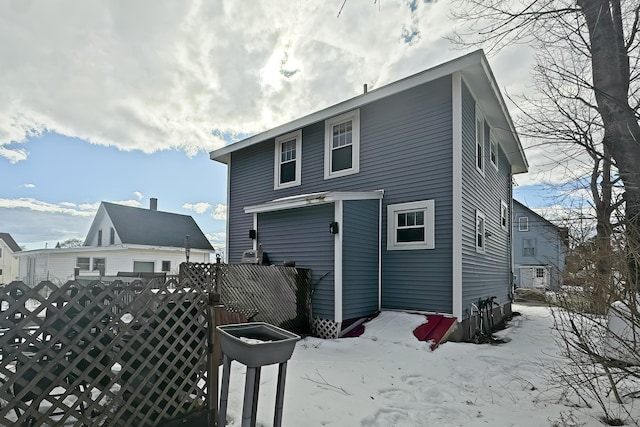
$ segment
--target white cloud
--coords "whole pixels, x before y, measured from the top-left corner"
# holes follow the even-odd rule
[[[13,164],[26,159],[28,155],[27,151],[23,149],[11,149],[1,145],[4,143],[6,144],[12,141],[10,140],[2,140],[2,131],[0,127],[0,157],[3,157],[9,160],[9,162]]]
[[[16,209],[21,208],[27,209],[31,211],[52,213],[69,215],[74,216],[93,216],[96,211],[91,211],[79,210],[69,206],[66,204],[56,204],[45,202],[30,198],[8,199],[4,198],[0,198],[0,208]]]
[[[214,210],[211,215],[214,219],[222,220],[226,220],[227,218],[227,206],[222,204],[217,204],[214,209]]]
[[[129,200],[112,201],[111,203],[133,207],[139,207],[142,205],[141,204],[138,200],[128,199]]]
[[[205,213],[211,206],[209,203],[205,202],[199,202],[194,204],[188,203],[184,203],[182,206],[183,209],[190,210],[195,212],[199,214]]]
[[[139,200],[143,200],[141,199],[145,196],[140,192],[137,191],[133,192],[134,196],[137,196],[135,197]]]
[[[405,1],[384,2],[379,6],[348,3],[339,18],[335,18],[340,5],[320,2],[256,1],[249,7],[238,1],[195,2],[139,1],[135,5],[87,0],[79,4],[70,0],[58,2],[0,2],[0,54],[12,66],[1,69],[0,98],[8,100],[0,105],[0,121],[11,125],[0,129],[0,155],[14,161],[23,160],[28,154],[14,145],[46,130],[126,150],[137,149],[147,152],[177,147],[189,153],[218,148],[229,138],[254,133],[361,93],[363,82],[374,88],[457,55],[442,48],[441,34],[449,31],[446,2],[422,3],[412,12]],[[419,34],[410,45],[402,39],[407,28]]]
[[[27,188],[35,188],[36,186],[37,185],[30,183],[24,184],[24,187]]]

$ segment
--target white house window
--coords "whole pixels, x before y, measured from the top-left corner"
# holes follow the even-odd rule
[[[111,227],[110,230],[110,245],[114,245],[115,243],[115,231],[113,227]]]
[[[288,188],[289,187],[301,185],[301,166],[302,144],[302,133],[300,129],[296,131],[276,138],[275,143],[274,187],[274,189]]]
[[[535,240],[533,239],[523,239],[523,256],[528,257],[526,256],[532,257],[536,256],[535,255]]]
[[[92,272],[93,271],[99,271],[101,276],[105,274],[106,263],[106,259],[104,258],[93,258]]]
[[[97,246],[102,246],[102,229],[98,230],[97,242]]]
[[[162,261],[162,271],[165,272],[169,272],[171,269],[171,261]]]
[[[435,246],[434,231],[434,213],[435,207],[434,200],[426,200],[413,202],[389,205],[387,207],[387,250],[400,250],[433,249]]]
[[[498,169],[498,148],[497,141],[492,132],[490,135],[490,161],[497,171]]]
[[[528,231],[529,227],[528,226],[528,217],[519,217],[518,220],[518,230],[521,231]]]
[[[476,167],[479,172],[484,176],[484,151],[485,153],[484,144],[484,120],[482,115],[480,111],[476,107],[476,129],[475,133],[476,147]]]
[[[90,258],[88,257],[78,257],[76,260],[76,267],[77,267],[81,270],[88,271],[90,268]]]
[[[544,278],[545,276],[545,268],[541,268],[539,267],[537,268],[536,269],[536,278]]]
[[[501,201],[500,210],[500,225],[502,229],[507,229],[508,223],[508,208],[507,204],[503,201]]]
[[[360,122],[359,110],[355,110],[330,119],[325,122],[325,153],[324,166],[325,170],[324,177],[326,179],[359,173]]]
[[[476,252],[484,252],[485,248],[485,236],[486,238],[485,229],[485,216],[481,211],[476,211]]]

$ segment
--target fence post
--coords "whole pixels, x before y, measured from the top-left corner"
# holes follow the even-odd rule
[[[221,315],[223,306],[220,302],[219,288],[221,276],[221,258],[217,256],[215,268],[215,283],[213,289],[209,289],[207,314],[208,314],[208,346],[207,363],[208,367],[207,372],[207,388],[208,408],[210,417],[209,422],[210,427],[217,425],[218,411],[218,403],[219,363],[221,355],[221,351],[216,326],[221,323]]]

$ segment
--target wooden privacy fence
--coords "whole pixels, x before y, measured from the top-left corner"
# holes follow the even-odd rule
[[[0,287],[0,425],[155,426],[191,413],[205,410],[217,396],[217,386],[207,402],[207,369],[209,352],[207,320],[217,277],[223,304],[228,298],[234,313],[224,313],[217,320],[221,324],[247,320],[243,313],[301,333],[307,326],[304,308],[308,303],[309,273],[284,266],[282,273],[275,273],[280,267],[265,271],[263,266],[213,266],[209,264],[182,264],[180,276],[127,283],[116,281],[111,283],[71,281],[59,286],[45,280],[32,289],[19,281]],[[217,378],[217,360],[208,367],[216,366],[211,379]],[[248,284],[243,292],[239,283],[243,280]]]

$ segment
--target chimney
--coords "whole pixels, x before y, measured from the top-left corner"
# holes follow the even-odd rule
[[[150,210],[155,211],[157,211],[157,205],[158,201],[157,198],[150,198]]]

